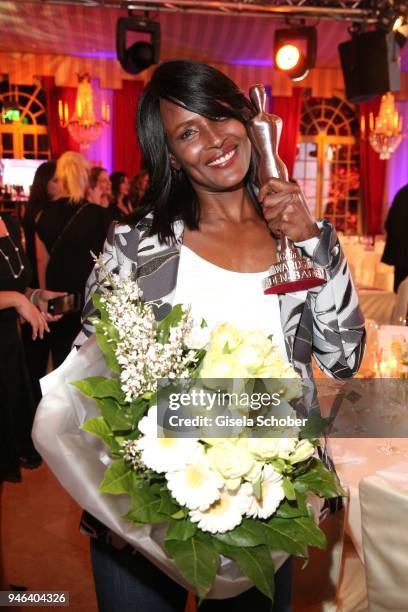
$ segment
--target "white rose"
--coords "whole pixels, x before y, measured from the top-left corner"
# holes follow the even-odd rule
[[[296,446],[297,438],[275,437],[273,438],[254,438],[248,439],[248,448],[255,457],[264,460],[278,458],[287,459],[294,450]]]
[[[245,475],[253,468],[254,462],[254,457],[248,451],[244,444],[239,441],[235,443],[227,440],[224,442],[216,445],[209,448],[207,452],[208,459],[212,468],[218,472],[227,480],[239,478]]]
[[[201,327],[197,325],[195,325],[187,336],[185,340],[185,344],[187,348],[192,349],[201,349],[206,347],[209,345],[211,332],[208,326]]]
[[[293,453],[289,457],[289,462],[292,464],[299,462],[304,461],[309,458],[314,454],[315,450],[314,446],[307,440],[302,440],[298,442],[298,443]]]

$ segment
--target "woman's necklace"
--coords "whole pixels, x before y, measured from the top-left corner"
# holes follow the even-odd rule
[[[16,279],[20,277],[24,269],[24,265],[23,265],[18,246],[14,242],[11,236],[7,231],[4,237],[8,239],[11,243],[14,249],[16,256],[18,260],[19,270],[16,272],[10,260],[10,258],[0,247],[0,253],[7,263],[10,269],[12,276]],[[1,221],[1,216],[0,219]]]

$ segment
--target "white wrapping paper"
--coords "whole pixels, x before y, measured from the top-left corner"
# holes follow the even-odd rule
[[[94,334],[78,351],[74,349],[61,366],[46,377],[41,382],[44,397],[38,407],[33,429],[33,438],[35,446],[63,486],[81,507],[85,509],[145,556],[173,580],[186,589],[191,588],[179,573],[172,559],[168,558],[162,546],[166,530],[166,525],[134,527],[131,522],[119,518],[129,510],[130,498],[126,495],[115,496],[100,493],[98,488],[105,470],[111,461],[107,448],[99,439],[80,430],[80,425],[99,414],[96,404],[91,398],[84,397],[70,382],[92,376],[111,376],[98,345]],[[243,575],[234,562],[222,556],[219,571],[207,598],[223,599],[236,596],[252,587],[253,583]],[[275,570],[279,569],[288,556],[285,552],[272,552]]]

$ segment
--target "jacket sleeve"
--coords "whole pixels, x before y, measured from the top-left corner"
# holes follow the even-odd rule
[[[360,308],[357,293],[353,283],[347,262],[339,242],[335,229],[327,220],[317,222],[321,236],[296,244],[302,248],[303,254],[313,259],[316,265],[325,269],[327,280],[325,284],[309,290],[308,294],[313,320],[312,343],[312,353],[320,368],[329,376],[340,379],[352,377],[358,370],[364,353],[365,341],[365,333],[364,318]]]

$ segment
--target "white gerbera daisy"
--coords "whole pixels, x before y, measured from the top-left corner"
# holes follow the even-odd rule
[[[194,510],[190,511],[190,518],[192,522],[198,523],[198,526],[201,530],[213,533],[224,533],[233,529],[241,523],[243,514],[248,506],[250,500],[248,491],[242,486],[235,492],[231,492],[224,489],[220,493],[220,498],[205,511],[199,510]]]
[[[138,447],[141,452],[141,460],[147,467],[159,473],[171,472],[182,468],[191,461],[192,454],[197,450],[198,443],[196,439],[180,438],[160,438],[144,436],[138,440]]]
[[[283,488],[283,476],[270,465],[265,465],[262,476],[261,487],[261,498],[257,499],[252,491],[246,511],[246,516],[253,518],[258,518],[265,519],[269,517],[274,513],[285,496]],[[249,492],[252,486],[248,483],[242,486]]]
[[[182,468],[182,469],[166,474],[169,489],[174,497],[180,505],[186,506],[192,510],[198,509],[205,510],[220,497],[220,490],[223,486],[224,482],[222,477],[211,468],[204,454],[199,459],[197,454],[197,459]]]
[[[157,436],[157,405],[154,405],[149,408],[147,415],[142,418],[138,424],[138,428],[141,433],[147,436],[153,437]]]
[[[201,446],[196,439],[184,438],[169,438],[157,436],[157,406],[152,406],[149,410],[147,415],[139,422],[138,427],[140,431],[144,434],[137,442],[137,447],[141,454],[141,460],[147,467],[159,473],[170,472],[184,467],[187,463],[191,461],[193,454],[201,450]]]

